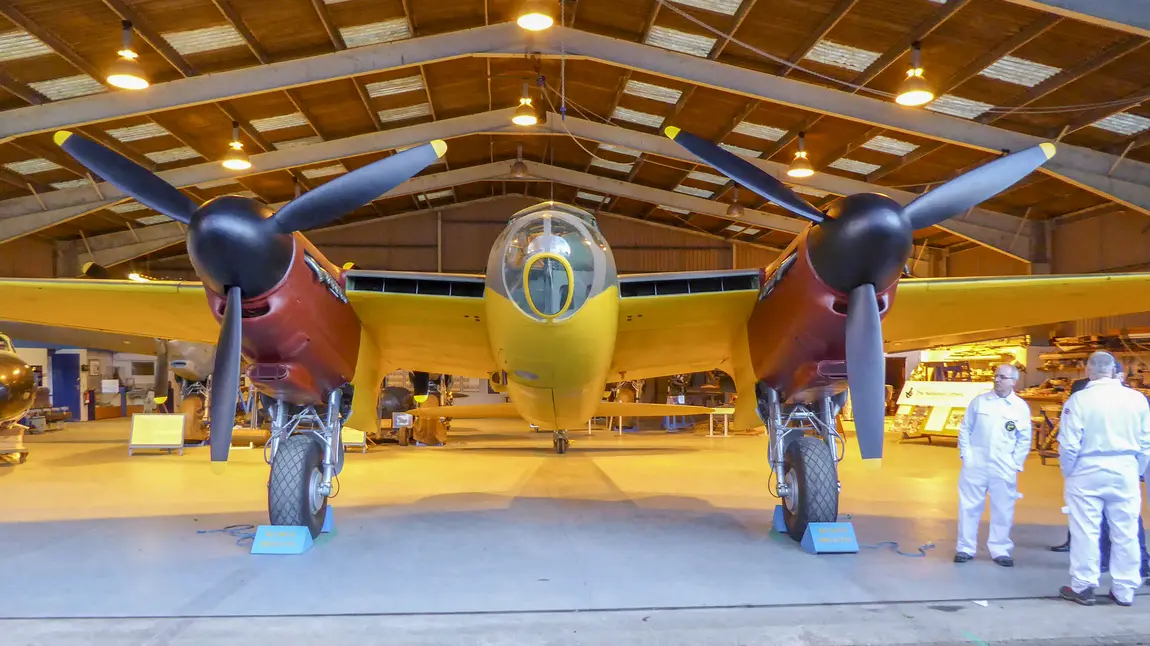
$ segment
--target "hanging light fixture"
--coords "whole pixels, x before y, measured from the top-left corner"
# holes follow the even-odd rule
[[[804,178],[812,176],[815,172],[807,157],[807,153],[805,149],[805,132],[800,132],[798,136],[798,149],[795,154],[795,158],[790,165],[787,172],[789,177]]]
[[[251,163],[247,154],[243,149],[243,145],[239,138],[239,131],[238,122],[233,121],[233,139],[229,144],[229,148],[221,160],[222,165],[229,170],[246,170],[251,167]]]
[[[523,178],[529,175],[528,169],[522,159],[522,144],[519,144],[517,150],[517,160],[512,164],[510,169],[511,175],[517,178]]]
[[[898,104],[908,106],[919,106],[927,103],[934,99],[934,95],[923,76],[923,69],[921,61],[921,54],[920,43],[916,41],[911,45],[911,65],[907,72],[906,78],[900,83],[899,92],[896,98]]]
[[[122,25],[122,47],[118,52],[119,58],[109,67],[106,78],[109,84],[123,89],[138,90],[147,88],[150,84],[144,71],[138,60],[138,54],[131,48],[132,32],[131,21],[123,20]]]
[[[551,3],[544,0],[526,0],[521,7],[520,14],[517,20],[517,24],[522,28],[531,31],[540,31],[550,28],[554,23],[554,13],[551,7]]]
[[[522,97],[520,99],[520,104],[516,109],[513,116],[512,121],[515,125],[526,126],[535,125],[538,121],[528,90],[528,85],[524,81]]]
[[[736,184],[733,188],[733,199],[727,210],[727,215],[729,216],[738,218],[744,216],[744,207],[739,203],[738,192],[738,187]]]

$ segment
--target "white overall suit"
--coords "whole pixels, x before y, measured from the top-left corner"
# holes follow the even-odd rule
[[[1078,593],[1098,585],[1100,573],[1100,554],[1098,546],[1103,510],[1107,516],[1112,546],[1110,572],[1113,580],[1112,593],[1122,603],[1132,602],[1135,590],[1141,585],[1138,534],[1138,519],[1141,506],[1141,489],[1138,478],[1150,462],[1150,407],[1145,396],[1112,378],[1093,379],[1083,390],[1069,397],[1064,405],[1060,420],[1059,443],[1060,466],[1065,479],[1065,499],[1068,507],[1071,537],[1070,558],[1071,588]]]
[[[991,505],[990,526],[987,547],[992,558],[1009,557],[1013,544],[1010,538],[1017,492],[1017,474],[1021,471],[1030,449],[1032,430],[1029,406],[1013,392],[1002,398],[991,391],[974,398],[968,406],[959,431],[958,444],[962,465],[959,481],[959,506],[957,552],[975,556],[977,549],[979,523],[988,493]]]

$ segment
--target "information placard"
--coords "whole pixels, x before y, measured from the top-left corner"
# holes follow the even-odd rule
[[[184,435],[185,413],[164,413],[160,414],[152,413],[134,413],[131,419],[129,446],[129,455],[132,455],[134,450],[146,449],[169,450],[179,450],[181,456],[184,445]]]

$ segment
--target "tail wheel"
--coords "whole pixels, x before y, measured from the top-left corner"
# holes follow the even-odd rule
[[[326,513],[327,497],[318,493],[323,477],[323,452],[318,443],[307,435],[292,435],[280,444],[273,459],[270,473],[268,505],[270,524],[284,526],[304,526],[308,528],[312,537],[319,537]]]
[[[839,490],[835,463],[828,446],[818,438],[810,436],[802,436],[788,443],[785,453],[784,464],[785,483],[789,491],[783,499],[785,523],[789,534],[796,541],[800,541],[809,524],[815,522],[836,522],[838,515]]]

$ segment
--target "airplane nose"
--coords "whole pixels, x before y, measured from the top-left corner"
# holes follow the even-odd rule
[[[196,212],[190,223],[187,237],[189,254],[197,272],[208,287],[221,294],[229,287],[238,285],[244,298],[255,297],[267,292],[279,283],[287,272],[292,260],[294,243],[291,235],[276,232],[269,219],[271,209],[245,199],[232,196],[224,196],[208,202]]]
[[[808,237],[808,254],[816,273],[825,284],[841,293],[847,293],[864,284],[872,284],[879,292],[898,278],[913,246],[913,231],[902,215],[900,204],[884,196],[875,194],[856,194],[842,199],[836,209],[828,213],[829,217],[813,229]]]
[[[32,405],[35,392],[35,379],[30,367],[15,355],[0,356],[0,421],[14,421],[22,417]]]

